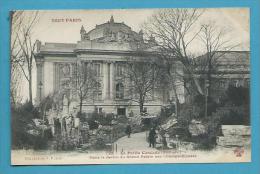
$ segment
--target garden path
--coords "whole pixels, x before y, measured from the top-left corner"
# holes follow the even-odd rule
[[[147,141],[146,142],[147,132],[141,132],[139,133],[131,134],[131,137],[129,138],[126,136],[122,137],[113,144],[117,146],[117,150],[120,151],[124,150],[128,151],[141,150],[147,150],[151,151],[152,150],[156,151],[156,149],[149,147],[149,145]]]

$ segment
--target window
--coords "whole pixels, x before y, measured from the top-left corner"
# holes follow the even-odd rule
[[[101,85],[98,81],[96,84],[96,88],[94,94],[94,99],[97,100],[101,100],[102,98],[102,92]]]
[[[94,112],[100,114],[102,113],[102,108],[100,107],[95,106],[95,108]]]
[[[122,64],[118,64],[117,67],[116,71],[117,75],[118,76],[122,76],[123,74],[123,70],[124,66]]]
[[[237,80],[231,80],[230,82],[230,86],[237,87],[239,86],[239,81]]]
[[[117,115],[124,115],[125,117],[126,113],[126,109],[124,108],[117,108]]]
[[[144,107],[143,110],[144,113],[147,113],[147,107]]]
[[[118,83],[117,85],[116,83],[116,98],[119,99],[123,99],[124,97],[124,87],[122,83]]]
[[[221,80],[219,83],[219,87],[221,88],[225,88],[226,84],[224,80]]]

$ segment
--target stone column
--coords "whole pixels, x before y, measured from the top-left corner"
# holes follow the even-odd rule
[[[60,68],[58,63],[54,63],[54,91],[58,90],[59,88],[59,69],[60,71],[59,67]]]
[[[114,97],[114,62],[111,62],[110,67],[110,99],[112,99],[113,101]]]
[[[40,102],[40,101],[43,97],[44,92],[43,89],[44,89],[43,86],[44,85],[43,82],[44,82],[43,79],[43,75],[44,75],[43,71],[43,67],[44,63],[40,61],[38,62],[36,62],[37,70],[37,101]]]
[[[110,72],[111,66],[110,67],[111,63],[110,62],[106,65],[108,65],[107,74],[107,87],[108,85],[107,92],[107,99],[110,99],[110,90],[111,86],[110,77],[111,79],[110,74],[111,76]]]
[[[107,74],[108,70],[108,67],[107,62],[104,61],[103,64],[103,82],[102,97],[104,101],[107,97],[107,93],[108,83],[108,72]]]
[[[54,83],[53,85],[54,79],[53,81],[54,77],[54,73],[53,70],[54,70],[53,66],[53,62],[46,62],[45,60],[43,67],[43,91],[44,89],[43,96],[42,95],[43,99],[45,97],[52,93],[53,93],[54,89]]]

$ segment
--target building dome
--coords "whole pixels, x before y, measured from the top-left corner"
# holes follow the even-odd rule
[[[130,41],[138,42],[143,41],[143,35],[132,30],[131,27],[130,27],[123,23],[125,22],[117,23],[119,22],[114,22],[114,19],[112,15],[110,19],[110,20],[105,23],[98,25],[87,33],[85,33],[86,37],[80,37],[83,38],[87,38],[88,40],[97,41],[103,41],[114,42],[118,41],[127,42],[132,42]]]

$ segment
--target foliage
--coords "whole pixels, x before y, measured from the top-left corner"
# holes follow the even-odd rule
[[[113,141],[115,141],[120,138],[126,135],[125,133],[126,125],[127,124],[119,123],[113,126]],[[132,128],[132,133],[133,131],[133,126]]]
[[[111,125],[111,122],[113,118],[113,114],[98,113],[94,112],[92,113],[86,114],[82,114],[84,115],[82,119],[87,121],[90,128],[90,130],[97,129],[100,123],[100,125]]]
[[[197,118],[201,118],[205,117],[205,96],[201,95],[198,95],[194,97],[194,107],[195,105],[194,109],[196,112],[196,114]],[[215,112],[218,106],[216,102],[210,97],[208,97],[207,100],[207,116],[211,116],[213,112]]]
[[[222,102],[221,100],[222,105],[235,105],[233,106],[249,105],[250,96],[249,89],[250,88],[240,86],[240,87],[229,86],[223,97]]]
[[[209,116],[207,117],[200,117],[203,116],[204,109],[198,106],[203,106],[204,100],[203,102],[203,97],[197,96],[194,100],[196,104],[193,107],[192,118],[202,120],[202,124],[207,127],[207,133],[203,135],[197,137],[193,137],[191,140],[197,144],[196,148],[203,149],[208,149],[213,148],[216,144],[216,137],[221,135],[221,131],[220,126],[223,125],[250,125],[249,101],[249,89],[244,87],[236,87],[230,86],[224,94],[219,104],[217,104],[209,100],[209,108],[208,106]],[[182,115],[185,117],[185,109]],[[186,118],[183,118],[182,119],[186,120]]]
[[[250,107],[249,105],[250,101],[249,88],[243,87],[237,87],[229,86],[229,87],[226,92],[222,98],[221,105],[222,107],[218,109],[217,114],[221,115],[221,120],[222,124],[238,124],[249,125],[250,123]]]
[[[76,138],[70,137],[67,136],[63,137],[60,135],[59,135],[55,137],[54,140],[54,149],[57,150],[62,150],[66,151],[73,150],[78,146],[78,142]]]
[[[163,107],[161,108],[160,117],[162,121],[166,119],[176,113],[176,109],[174,104],[170,104],[172,105],[169,105],[165,107]]]
[[[219,108],[215,114],[219,116],[221,120],[221,124],[226,125],[250,125],[250,114],[248,113],[248,109],[245,107],[240,107],[235,106],[231,107],[223,107]]]
[[[103,138],[99,137],[99,139],[98,137],[93,145],[93,147],[97,150],[102,150],[106,148],[106,144]]]
[[[39,114],[37,110],[30,103],[30,102],[25,103],[25,104],[18,108],[13,108],[11,109],[12,115],[12,148],[26,148],[41,149],[46,148],[47,144],[47,139],[48,137],[42,135],[40,130],[38,129],[33,121],[33,119],[38,118]],[[29,133],[29,130],[34,130],[35,132],[39,132],[40,134],[33,134]]]

